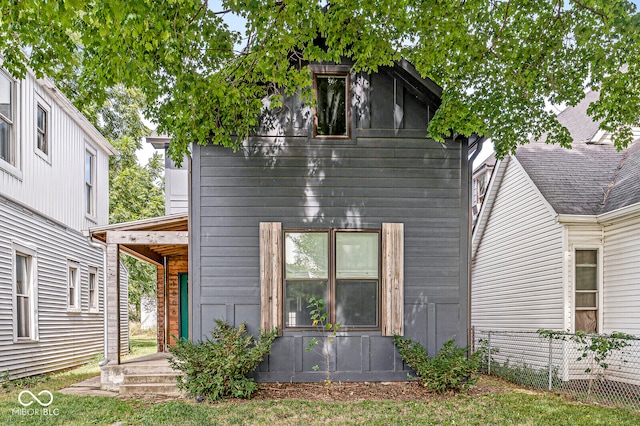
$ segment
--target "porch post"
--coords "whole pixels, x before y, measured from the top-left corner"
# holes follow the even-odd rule
[[[107,243],[107,277],[105,289],[105,308],[107,312],[107,352],[105,356],[108,364],[120,364],[120,337],[121,332],[120,325],[120,257],[119,244]]]
[[[165,278],[165,269],[163,265],[156,265],[157,269],[156,283],[157,289],[157,348],[158,352],[164,352],[165,348],[165,332],[166,328],[165,319]]]

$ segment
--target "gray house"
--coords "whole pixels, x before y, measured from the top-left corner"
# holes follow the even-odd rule
[[[408,62],[403,61],[371,75],[350,73],[350,65],[310,64],[318,100],[316,109],[302,104],[297,96],[285,99],[284,108],[263,114],[264,127],[236,151],[218,146],[194,146],[191,167],[189,254],[189,337],[195,340],[205,338],[218,318],[235,325],[246,322],[250,330],[278,327],[279,333],[269,357],[255,374],[260,381],[317,381],[325,379],[326,366],[322,352],[305,350],[308,341],[319,334],[311,321],[307,300],[312,296],[326,300],[329,322],[342,324],[335,343],[329,348],[333,380],[349,381],[405,380],[408,375],[390,337],[396,333],[418,340],[433,354],[450,337],[463,347],[468,341],[468,319],[470,199],[469,141],[465,139],[448,140],[444,145],[426,138],[426,127],[439,105],[441,91],[431,80],[423,79]]]

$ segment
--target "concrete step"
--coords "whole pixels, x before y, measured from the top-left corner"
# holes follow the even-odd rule
[[[121,384],[119,388],[119,393],[122,395],[145,395],[182,396],[182,393],[175,384],[157,383],[148,383],[144,384]]]
[[[176,375],[178,375],[174,372],[172,373],[146,374],[128,374],[124,376],[122,384],[126,385],[129,384],[144,384],[148,383],[165,384],[176,384]]]

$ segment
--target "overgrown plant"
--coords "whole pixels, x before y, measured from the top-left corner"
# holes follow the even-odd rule
[[[270,352],[272,344],[277,335],[277,330],[261,331],[258,340],[249,334],[244,323],[237,328],[233,327],[221,320],[216,320],[216,325],[211,334],[211,338],[195,343],[186,339],[176,339],[176,346],[170,346],[171,356],[168,363],[175,369],[185,374],[177,377],[178,387],[191,395],[214,401],[224,400],[228,397],[237,398],[248,398],[259,388],[254,380],[248,376]]]
[[[325,303],[323,299],[318,299],[314,297],[310,297],[308,301],[308,308],[311,308],[310,315],[312,321],[312,325],[320,332],[322,343],[322,353],[325,359],[326,372],[325,381],[327,384],[331,384],[331,347],[334,342],[341,325],[338,323],[333,324],[328,322],[328,314],[325,308]],[[310,352],[321,343],[316,337],[312,337],[307,344],[306,351]],[[319,367],[317,364],[313,366],[314,371],[318,371]]]
[[[435,392],[442,393],[449,391],[460,392],[477,382],[477,374],[482,354],[478,351],[474,352],[467,358],[467,348],[457,347],[453,339],[447,340],[434,358],[428,356],[424,347],[410,338],[394,335],[393,340],[401,356],[407,365],[413,369],[422,385]]]
[[[568,340],[577,343],[579,355],[577,361],[588,360],[588,366],[584,369],[585,373],[589,374],[589,382],[587,395],[591,394],[593,379],[602,375],[609,366],[607,360],[610,355],[615,352],[620,351],[631,344],[630,341],[637,338],[632,335],[620,332],[613,332],[609,335],[603,334],[587,334],[579,330],[574,334],[559,331],[540,329],[536,332],[544,338],[566,341]],[[623,358],[623,363],[628,362]]]

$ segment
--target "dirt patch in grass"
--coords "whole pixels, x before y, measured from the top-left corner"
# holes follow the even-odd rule
[[[273,400],[298,399],[312,401],[337,402],[347,402],[369,400],[415,401],[433,399],[445,399],[451,396],[450,394],[436,394],[414,381],[406,382],[349,382],[345,383],[335,382],[330,384],[322,383],[259,383],[260,389],[252,396],[252,400]],[[506,391],[514,388],[511,384],[491,378],[481,377],[477,384],[469,388],[467,395],[476,396]]]

